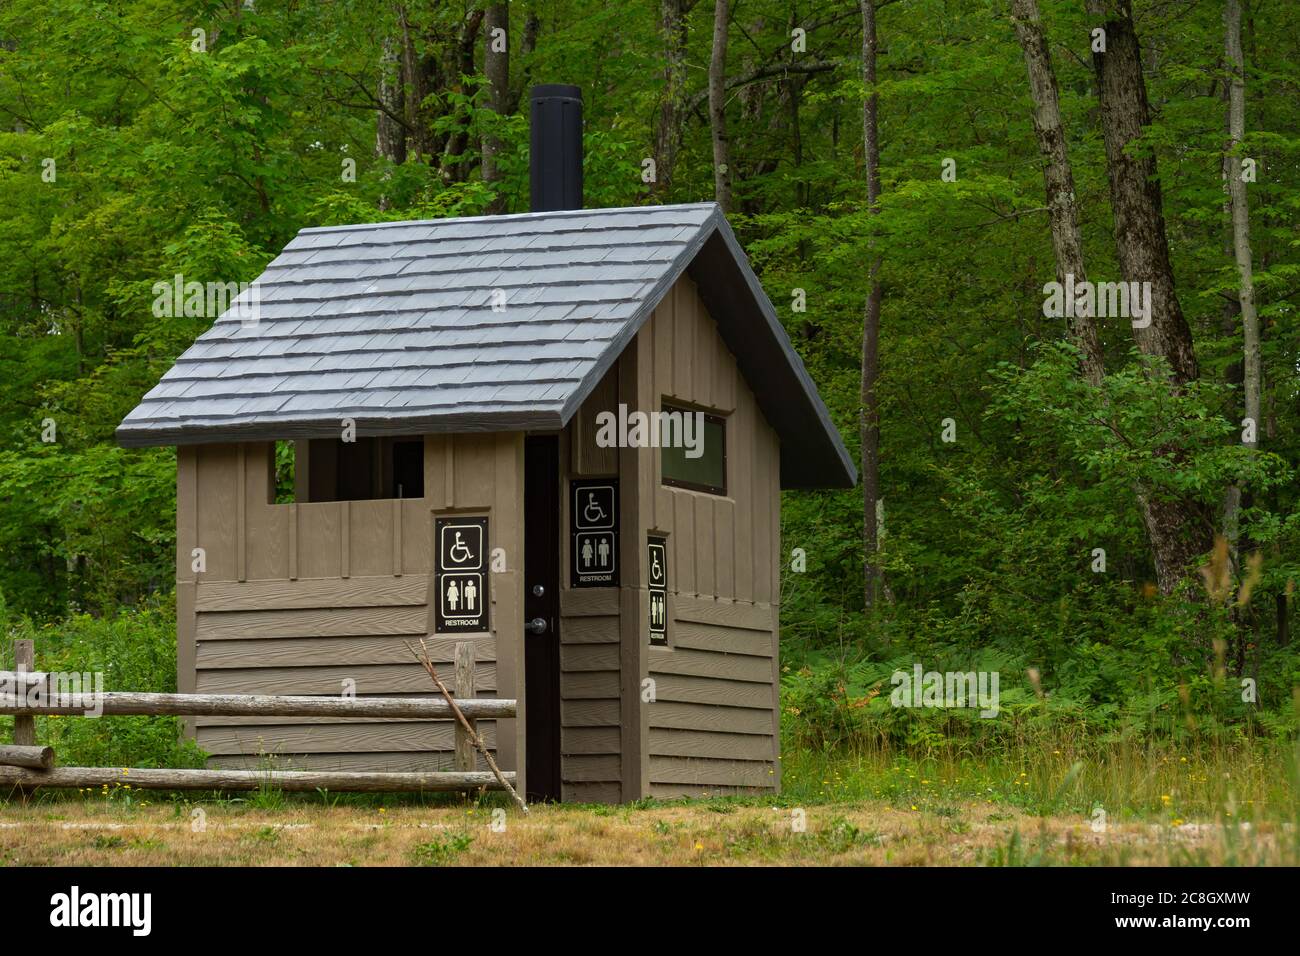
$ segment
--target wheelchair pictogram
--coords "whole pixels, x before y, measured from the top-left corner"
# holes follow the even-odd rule
[[[613,529],[615,525],[614,509],[615,505],[614,485],[579,485],[574,487],[573,520],[575,530],[583,531]]]
[[[481,570],[483,566],[483,546],[481,525],[467,525],[447,524],[440,529],[441,569],[445,571],[460,570]]]
[[[448,553],[452,562],[458,564],[469,564],[474,562],[474,555],[466,545],[461,541],[462,533],[458,531],[455,534],[455,541],[451,546]]]
[[[662,549],[655,547],[651,547],[650,580],[652,584],[661,585],[664,583],[664,571],[662,563]]]

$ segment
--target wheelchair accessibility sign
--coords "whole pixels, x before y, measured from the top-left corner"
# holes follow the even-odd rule
[[[667,646],[668,638],[667,579],[668,575],[667,562],[666,539],[652,536],[648,538],[647,560],[649,609],[649,644],[659,646]]]
[[[488,534],[488,518],[438,518],[435,523],[437,559],[435,578],[436,595],[435,634],[488,630],[487,554]]]
[[[592,480],[575,480],[570,483],[570,524],[571,588],[618,586],[618,535],[617,520],[618,494],[617,479],[608,478]]]

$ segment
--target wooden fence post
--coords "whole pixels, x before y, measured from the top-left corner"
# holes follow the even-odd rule
[[[15,716],[14,723],[13,743],[17,746],[34,746],[36,742],[35,723],[33,716]],[[31,639],[14,640],[15,668],[17,672],[35,671],[34,644]],[[26,685],[20,682],[18,692],[26,694]]]
[[[455,696],[460,700],[472,700],[476,695],[475,648],[474,643],[460,642],[455,645],[454,658],[455,680]],[[458,771],[473,771],[476,762],[474,745],[469,734],[458,721],[455,726],[455,766]],[[467,721],[472,727],[477,728],[477,721],[471,718]]]

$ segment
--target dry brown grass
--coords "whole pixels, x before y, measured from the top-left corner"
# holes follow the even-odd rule
[[[93,800],[0,805],[0,861],[7,865],[247,866],[422,865],[766,865],[1193,864],[1214,865],[1295,863],[1296,835],[1288,824],[1260,824],[1244,829],[1210,823],[1113,825],[1097,834],[1081,816],[1038,818],[1004,806],[957,804],[937,813],[873,803],[832,803],[806,809],[806,832],[794,832],[792,809],[718,802],[619,808],[537,806],[527,818],[509,810],[504,831],[492,832],[492,809],[448,806],[332,807],[302,803],[267,810],[229,804],[123,806]],[[207,829],[196,830],[190,822],[194,806],[202,806]]]

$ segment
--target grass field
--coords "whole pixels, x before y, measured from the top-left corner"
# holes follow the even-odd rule
[[[907,810],[876,802],[825,804],[805,811],[805,830],[798,833],[792,809],[719,800],[646,808],[538,806],[526,818],[507,810],[502,829],[494,831],[492,808],[459,807],[286,805],[274,810],[233,803],[203,805],[200,827],[195,804],[120,806],[107,801],[7,807],[0,811],[0,860],[7,865],[146,865],[150,866],[369,865],[1068,865],[1294,865],[1298,859],[1294,828],[1287,825],[1184,823],[1177,826],[1131,823],[1110,825],[1100,834],[1078,816],[1037,817],[989,805],[955,804],[936,810]]]
[[[473,802],[459,797],[288,795],[270,789],[235,798],[151,794],[122,785],[84,794],[44,794],[0,804],[0,861],[7,865],[688,865],[1297,865],[1300,861],[1294,781],[1287,752],[1258,745],[1203,748],[1181,755],[1174,749],[1139,751],[1112,747],[1083,758],[1063,750],[1033,753],[1024,763],[951,754],[922,759],[882,754],[790,758],[780,797],[719,798],[625,806],[537,806],[524,818],[497,793]]]

